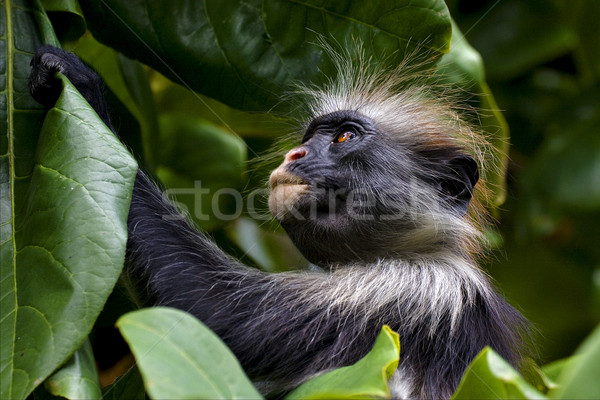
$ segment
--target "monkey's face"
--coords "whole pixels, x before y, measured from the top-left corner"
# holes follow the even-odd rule
[[[269,203],[271,212],[280,222],[296,245],[310,261],[320,264],[372,259],[389,253],[391,241],[398,239],[398,232],[405,230],[412,217],[406,213],[410,206],[411,196],[423,191],[423,185],[418,186],[410,167],[411,161],[398,145],[378,129],[370,119],[354,111],[339,111],[314,119],[308,127],[301,144],[287,153],[283,162],[270,176],[271,193]]]
[[[452,231],[466,214],[473,188],[478,178],[477,163],[441,135],[431,135],[431,131],[438,132],[441,127],[404,118],[396,118],[406,122],[392,126],[384,124],[378,125],[371,119],[355,111],[337,111],[317,117],[309,124],[301,144],[287,153],[283,163],[272,172],[270,179],[271,192],[269,203],[272,214],[277,218],[301,252],[312,262],[318,264],[343,263],[354,261],[368,261],[397,254],[413,254],[417,251],[434,251],[452,240]]]
[[[320,117],[312,121],[306,131],[301,145],[289,151],[285,156],[284,162],[272,172],[269,182],[272,191],[269,201],[270,208],[275,217],[281,221],[292,219],[311,220],[336,218],[335,213],[344,212],[339,208],[345,203],[348,193],[352,186],[353,176],[350,169],[359,167],[357,163],[359,159],[357,151],[368,149],[376,131],[366,118],[351,112],[338,112]],[[361,174],[360,170],[354,170],[356,175]]]

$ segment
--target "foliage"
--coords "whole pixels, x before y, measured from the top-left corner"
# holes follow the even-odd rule
[[[71,359],[45,381],[44,386],[48,393],[58,396],[62,396],[71,399],[87,399],[98,398],[101,396],[99,379],[95,364],[94,356],[90,342],[87,339],[83,346],[74,353]]]
[[[3,82],[10,82],[3,91],[8,118],[3,120],[7,134],[3,137],[2,176],[2,226],[1,251],[2,299],[1,319],[2,356],[0,397],[5,398],[24,398],[83,344],[119,276],[125,252],[126,220],[137,164],[81,96],[67,80],[63,79],[64,89],[54,108],[44,118],[40,109],[26,92],[29,63],[36,44],[18,40],[11,33],[5,40],[11,52],[19,51],[3,69],[7,74]],[[16,7],[10,10],[17,17],[24,18],[25,11]]]
[[[452,399],[536,399],[545,398],[544,395],[531,386],[524,378],[496,353],[489,347],[482,350],[480,354],[473,360],[469,368],[464,375],[462,380]]]
[[[362,359],[353,365],[337,369],[317,377],[303,384],[289,394],[285,399],[320,399],[343,398],[389,398],[390,394],[387,382],[397,368],[399,361],[400,344],[398,335],[385,325],[375,342],[372,350]]]
[[[457,1],[449,3],[458,24],[467,34],[469,40],[481,53],[486,63],[487,80],[511,128],[511,146],[507,200],[499,212],[499,236],[503,243],[489,261],[488,268],[506,295],[517,305],[541,332],[535,336],[543,362],[568,356],[600,321],[600,230],[598,224],[600,213],[600,134],[600,91],[600,27],[591,21],[600,16],[600,4],[596,1],[534,1],[504,0],[498,3],[490,0],[475,5]]]
[[[513,130],[513,160],[507,205],[498,213],[503,225],[489,237],[502,237],[509,261],[493,261],[489,268],[512,299],[518,301],[556,346],[542,343],[542,356],[549,359],[570,354],[576,343],[596,324],[600,286],[591,279],[600,257],[596,224],[600,203],[598,166],[600,162],[598,81],[600,76],[599,27],[592,22],[600,9],[592,0],[570,7],[567,2],[523,2],[508,0],[473,6],[449,0],[456,24],[442,1],[400,0],[376,6],[368,2],[206,1],[148,2],[69,0],[4,0],[0,7],[0,103],[4,135],[0,140],[1,235],[0,398],[26,398],[35,388],[34,397],[99,398],[100,391],[89,343],[97,358],[114,343],[105,341],[106,328],[132,306],[117,302],[121,288],[114,289],[124,258],[128,206],[136,163],[65,78],[61,98],[47,116],[27,92],[30,57],[40,43],[62,43],[94,67],[104,79],[119,134],[147,168],[164,182],[177,204],[235,254],[264,270],[281,270],[281,265],[303,266],[307,264],[281,232],[265,221],[262,196],[256,196],[257,211],[237,209],[227,189],[258,190],[269,166],[259,164],[248,172],[245,164],[282,135],[291,106],[280,97],[296,82],[320,84],[336,75],[332,62],[315,43],[324,40],[339,48],[351,49],[358,42],[367,43],[366,55],[385,65],[394,65],[408,53],[426,49],[440,77],[472,94],[471,103],[482,110],[481,123],[491,139],[497,169],[488,178],[494,185],[493,208],[503,203],[508,129],[491,93],[495,92]],[[144,388],[151,397],[213,396],[235,386],[243,398],[258,396],[227,349],[199,322],[177,310],[155,309],[125,314],[117,323],[140,365],[102,392],[104,397],[143,398]],[[582,346],[577,357],[545,369],[555,382],[540,372],[532,387],[490,350],[484,350],[471,364],[455,397],[472,398],[507,396],[566,398],[598,396],[598,330]],[[394,335],[384,330],[372,352],[355,365],[319,377],[299,388],[295,396],[387,396],[382,380],[394,370]],[[488,63],[487,82],[481,59],[465,38],[481,51]],[[219,387],[202,384],[206,372]],[[517,34],[503,35],[501,26]],[[174,365],[170,370],[158,361]]]
[[[556,379],[560,384],[550,390],[549,396],[553,398],[566,398],[591,399],[596,398],[600,392],[600,383],[597,378],[600,374],[600,327],[597,327],[594,331],[582,344],[571,361],[558,368],[559,373]]]
[[[121,317],[117,322],[117,326],[129,344],[139,367],[148,393],[152,398],[256,399],[261,397],[243,372],[235,357],[220,339],[198,320],[183,311],[165,308],[156,307],[131,312]],[[165,361],[169,362],[169,368],[165,370]]]

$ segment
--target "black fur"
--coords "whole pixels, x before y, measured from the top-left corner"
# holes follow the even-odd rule
[[[192,313],[214,330],[234,352],[249,375],[265,393],[283,393],[310,377],[330,369],[354,363],[368,352],[384,323],[400,334],[402,346],[399,389],[394,395],[428,398],[449,398],[455,389],[466,366],[484,346],[489,345],[515,366],[519,363],[521,342],[520,335],[526,324],[520,314],[492,290],[484,274],[470,267],[471,259],[463,250],[453,251],[455,244],[445,238],[423,246],[407,239],[405,232],[415,230],[416,220],[406,217],[391,222],[378,217],[396,207],[405,213],[411,205],[405,192],[412,187],[411,178],[423,183],[424,193],[443,193],[450,214],[454,206],[463,217],[478,176],[474,161],[453,148],[438,150],[404,147],[379,129],[374,121],[350,110],[316,119],[307,129],[303,144],[308,149],[304,157],[290,162],[287,171],[322,188],[335,189],[341,203],[348,200],[349,192],[367,187],[376,197],[373,208],[358,210],[375,214],[375,218],[366,222],[351,220],[340,207],[341,218],[330,219],[325,211],[314,221],[283,220],[284,227],[308,258],[332,269],[329,273],[268,274],[246,267],[224,253],[202,233],[196,230],[184,218],[171,218],[178,213],[150,180],[140,171],[136,178],[128,222],[127,274],[148,287],[153,303],[176,307]],[[107,124],[111,127],[99,78],[73,55],[51,47],[42,47],[32,62],[31,92],[43,105],[52,106],[58,95],[54,71],[60,71],[70,79]],[[353,130],[352,143],[331,143],[342,130]],[[416,176],[410,168],[417,163],[426,172]],[[403,240],[407,243],[404,247],[393,244]],[[300,214],[308,212],[299,205]]]
[[[61,83],[55,77],[56,72],[60,72],[67,76],[70,80],[110,129],[114,131],[111,124],[107,106],[105,101],[103,84],[99,76],[82,62],[76,55],[52,46],[41,46],[31,62],[32,70],[30,77],[30,91],[33,98],[43,105],[49,108],[55,104],[62,90]]]

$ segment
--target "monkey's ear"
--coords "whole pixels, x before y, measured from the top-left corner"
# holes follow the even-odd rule
[[[471,157],[467,155],[462,154],[448,161],[446,175],[440,182],[440,189],[447,197],[448,202],[455,211],[462,216],[466,215],[470,201],[472,197],[474,187],[479,178],[478,166],[475,160]]]

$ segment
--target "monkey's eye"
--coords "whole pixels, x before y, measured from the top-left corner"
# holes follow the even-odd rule
[[[345,131],[341,133],[337,135],[337,136],[333,141],[333,143],[342,143],[354,137],[354,133],[350,131]]]

